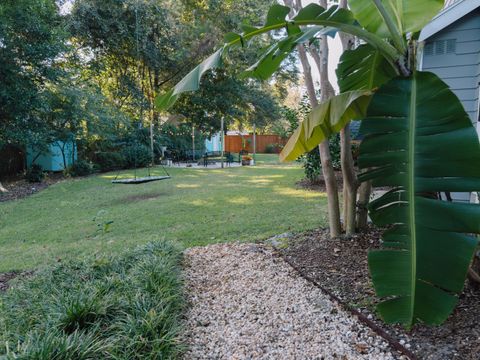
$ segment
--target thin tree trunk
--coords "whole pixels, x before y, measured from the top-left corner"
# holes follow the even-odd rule
[[[0,191],[1,193],[5,193],[9,191],[7,189],[3,187],[2,183],[0,181]]]
[[[338,192],[336,180],[331,160],[331,156],[328,141],[328,139],[319,145],[322,169],[328,198],[328,210],[330,234],[331,237],[338,237],[341,233],[340,211]],[[312,108],[318,105],[318,101],[316,97],[310,65],[308,59],[306,50],[303,45],[298,45],[299,56],[302,64],[307,91]],[[327,71],[320,72],[321,78],[321,101],[325,101],[332,95],[333,89],[328,79],[328,45],[325,38],[321,46],[324,56],[319,60],[327,66],[321,67]],[[298,12],[302,7],[301,0],[296,0],[295,8]],[[293,0],[285,0],[285,4],[293,8]]]
[[[357,199],[358,181],[356,176],[353,158],[351,150],[351,135],[349,125],[340,131],[341,153],[341,160],[343,181],[344,209],[344,224],[346,235],[349,236],[355,233],[356,229],[356,215]],[[342,43],[343,51],[351,49],[354,43],[354,38],[350,35],[344,33],[340,33],[340,38]],[[340,0],[339,5],[340,8],[348,8],[347,0]]]
[[[360,232],[366,229],[368,224],[368,210],[367,206],[369,204],[372,186],[370,181],[366,181],[361,184],[358,190],[358,195],[357,218],[357,227]]]

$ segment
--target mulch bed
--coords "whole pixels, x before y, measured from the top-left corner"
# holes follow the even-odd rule
[[[323,175],[320,175],[316,181],[312,181],[306,178],[303,179],[297,182],[296,181],[296,186],[300,188],[315,191],[325,192],[326,191],[326,187]],[[343,181],[342,172],[337,170],[335,172],[335,176],[337,184],[339,191],[342,189],[343,185]]]
[[[49,186],[58,182],[64,179],[63,174],[50,174],[43,182],[39,183],[31,183],[23,179],[13,179],[5,181],[2,181],[3,186],[9,191],[5,193],[0,192],[0,202],[3,202],[21,199],[39,192],[43,190]]]
[[[409,332],[398,326],[385,325],[375,314],[375,307],[377,300],[369,277],[367,259],[368,249],[380,248],[380,230],[371,227],[366,233],[357,235],[349,239],[342,238],[330,239],[327,230],[321,229],[298,234],[289,239],[289,246],[280,250],[292,265],[299,270],[302,275],[309,277],[316,281],[320,286],[334,294],[349,306],[359,310],[407,348],[413,351],[419,359],[434,359],[442,360],[447,359],[478,360],[480,356],[480,288],[468,280],[456,309],[444,325],[437,327],[429,327],[422,325],[417,325]]]

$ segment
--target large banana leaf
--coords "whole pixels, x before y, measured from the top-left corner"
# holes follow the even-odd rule
[[[442,8],[444,4],[444,0],[380,0],[385,9],[395,24],[400,35],[421,30]],[[350,0],[349,4],[354,15],[361,25],[369,31],[376,34],[381,37],[388,38],[392,35],[387,28],[385,20],[380,13],[373,0]]]
[[[181,93],[191,91],[195,91],[199,88],[201,79],[204,73],[220,66],[222,62],[222,56],[226,47],[222,47],[197,66],[170,90],[161,96],[158,96],[155,101],[157,108],[162,109],[168,109],[173,105]]]
[[[432,73],[418,72],[409,78],[395,78],[379,89],[372,100],[360,130],[365,137],[360,148],[359,166],[364,169],[370,169],[360,176],[360,180],[373,180],[373,186],[387,186],[393,189],[370,204],[370,215],[376,225],[391,227],[383,235],[383,249],[371,252],[369,256],[369,265],[377,295],[385,299],[377,308],[385,321],[401,323],[408,327],[417,322],[440,324],[449,316],[457,301],[456,293],[462,290],[465,277],[477,243],[476,239],[469,234],[480,233],[480,206],[476,204],[462,204],[438,200],[430,195],[436,192],[459,191],[467,192],[480,190],[480,147],[477,135],[459,100],[443,81]]]
[[[256,64],[248,70],[250,74],[264,80],[277,70],[284,58],[294,49],[297,44],[309,41],[319,33],[331,33],[335,29],[354,35],[370,44],[392,62],[402,56],[389,43],[363,29],[357,22],[349,10],[333,6],[327,9],[315,4],[311,4],[303,9],[290,21],[285,18],[289,12],[289,8],[276,4],[269,11],[265,25],[259,28],[251,26],[243,26],[243,34],[228,33],[225,38],[226,43],[218,50],[194,69],[173,88],[156,98],[156,105],[159,110],[166,110],[174,104],[180,94],[198,89],[203,74],[207,71],[220,66],[224,54],[228,48],[243,45],[254,37],[272,31],[283,29],[287,29],[288,37],[276,41],[267,51],[267,54]]]
[[[290,161],[295,160],[300,156],[312,150],[331,135],[338,132],[346,126],[351,120],[364,118],[371,98],[371,92],[363,90],[343,93],[331,98],[315,107],[309,115],[299,126],[292,135],[283,149],[280,155],[280,161]]]
[[[339,86],[341,92],[366,89],[369,90],[379,87],[394,77],[398,75],[396,69],[380,52],[369,44],[364,44],[353,50],[348,50],[343,53],[336,71]]]

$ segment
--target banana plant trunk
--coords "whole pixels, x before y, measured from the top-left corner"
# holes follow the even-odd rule
[[[343,182],[343,193],[344,199],[343,204],[344,224],[345,232],[347,236],[353,235],[356,231],[356,221],[357,199],[358,182],[351,150],[351,133],[348,124],[340,133],[341,163]],[[344,33],[340,33],[340,38],[342,43],[342,47],[344,52],[351,49],[354,43],[354,37]],[[341,0],[339,3],[339,8],[348,9],[348,0]]]
[[[370,199],[372,189],[372,185],[370,181],[366,181],[361,183],[358,189],[358,199],[356,217],[356,222],[357,230],[360,232],[364,231],[368,225],[368,206]]]

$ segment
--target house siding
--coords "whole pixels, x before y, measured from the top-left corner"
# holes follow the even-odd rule
[[[437,54],[434,52],[427,55],[424,51],[422,62],[422,70],[426,71],[430,71],[436,74],[444,81],[445,81],[462,102],[466,111],[470,117],[474,125],[479,129],[479,93],[480,71],[480,9],[477,9],[444,29],[427,40],[425,46],[431,45],[439,41],[455,39],[455,51],[450,53]],[[467,193],[451,193],[452,197],[455,201],[470,202],[471,194]],[[432,48],[436,50],[436,45]]]
[[[462,102],[473,123],[478,121],[479,84],[480,78],[480,10],[476,10],[443,30],[426,41],[426,45],[443,40],[456,39],[455,53],[448,54],[430,55],[424,54],[422,65],[423,70],[434,72],[448,84]]]

